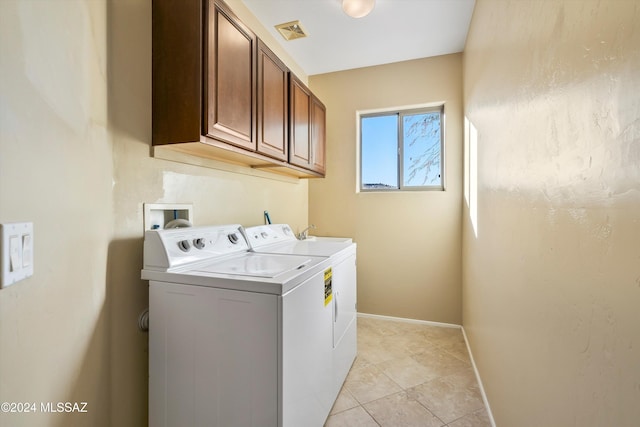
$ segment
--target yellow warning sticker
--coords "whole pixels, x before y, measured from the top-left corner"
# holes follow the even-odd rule
[[[324,272],[324,298],[325,296],[324,304],[325,306],[329,304],[331,302],[332,298],[332,270],[333,269],[329,268]]]

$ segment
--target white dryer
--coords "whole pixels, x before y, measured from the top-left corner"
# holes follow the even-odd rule
[[[149,426],[268,427],[322,426],[337,396],[336,380],[333,361],[334,349],[333,341],[334,306],[327,299],[327,275],[331,276],[330,258],[320,256],[271,254],[252,252],[239,225],[226,225],[147,231],[145,235],[143,279],[149,280]]]
[[[329,258],[330,266],[326,270],[325,279],[331,285],[327,292],[331,301],[332,309],[333,328],[332,332],[333,340],[332,362],[334,375],[334,392],[338,393],[356,356],[357,350],[357,285],[356,262],[356,245],[351,238],[320,238],[299,240],[289,225],[285,224],[268,224],[243,229],[253,252],[259,254],[278,254],[282,255],[324,257]]]

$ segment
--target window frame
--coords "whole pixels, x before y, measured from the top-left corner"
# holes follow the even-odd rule
[[[366,193],[379,192],[402,192],[425,191],[446,191],[445,144],[445,104],[441,104],[419,107],[397,108],[372,112],[359,112],[357,121],[359,145],[358,156],[359,167],[358,180],[358,191]],[[410,186],[404,185],[404,124],[404,116],[420,114],[439,112],[440,116],[440,185]],[[363,185],[362,172],[363,174],[363,148],[362,119],[374,117],[391,116],[397,115],[397,155],[396,157],[398,188],[365,188]]]

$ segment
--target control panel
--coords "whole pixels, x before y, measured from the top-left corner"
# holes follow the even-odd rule
[[[268,224],[267,225],[263,225],[251,227],[245,229],[245,234],[251,248],[260,248],[270,244],[293,240],[297,240],[295,234],[288,224]]]
[[[144,251],[144,264],[145,268],[167,269],[176,267],[190,263],[240,252],[247,251],[249,247],[239,224],[228,225],[157,230],[150,230],[145,232]]]

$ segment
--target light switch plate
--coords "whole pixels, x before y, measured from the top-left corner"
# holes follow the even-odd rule
[[[23,223],[14,223],[0,224],[0,234],[1,238],[0,255],[0,288],[5,288],[33,275],[33,246],[34,242],[33,231],[33,223],[29,222]]]

